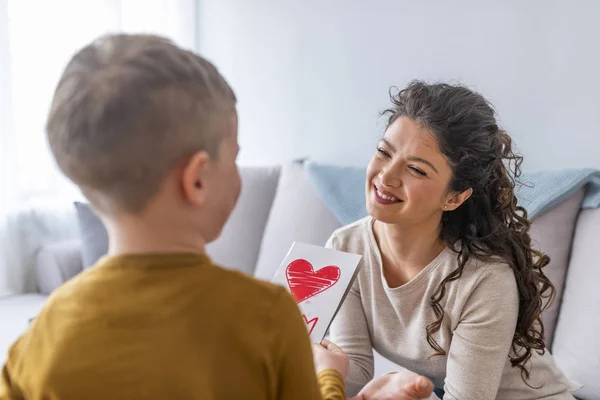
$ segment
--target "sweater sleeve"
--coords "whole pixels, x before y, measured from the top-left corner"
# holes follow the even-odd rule
[[[355,396],[373,378],[374,372],[374,359],[370,335],[367,321],[361,300],[358,280],[356,280],[347,295],[345,300],[332,323],[330,329],[332,342],[336,344],[349,356],[350,360],[349,372],[346,381],[346,387],[348,396]],[[335,236],[332,236],[327,242],[326,247],[336,249]]]
[[[513,271],[507,265],[491,265],[484,270],[467,299],[459,322],[454,332],[452,342],[448,353],[447,372],[444,389],[445,393],[444,400],[461,399],[492,400],[496,398],[504,368],[507,361],[516,326],[519,309],[519,295]]]
[[[307,330],[305,326],[298,308],[291,295],[282,289],[278,307],[273,323],[275,351],[279,376],[279,381],[277,386],[278,398],[282,399],[297,400],[319,399],[328,400],[345,400],[344,385],[341,375],[337,371],[329,370],[322,371],[317,378],[314,365],[311,346]]]

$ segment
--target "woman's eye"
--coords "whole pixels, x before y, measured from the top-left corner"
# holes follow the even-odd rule
[[[422,176],[426,176],[427,174],[423,171],[415,167],[408,167],[412,170],[418,174]]]
[[[383,156],[389,158],[390,156],[390,154],[382,148],[380,147],[378,148],[377,149],[378,153]]]

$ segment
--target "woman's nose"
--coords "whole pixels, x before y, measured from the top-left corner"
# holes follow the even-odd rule
[[[384,169],[386,170],[382,170],[379,174],[380,183],[384,186],[395,188],[399,187],[402,185],[402,181],[399,176],[389,169]]]

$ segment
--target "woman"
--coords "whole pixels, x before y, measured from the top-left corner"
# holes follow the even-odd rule
[[[498,127],[492,106],[480,95],[460,86],[414,82],[391,98],[393,106],[384,113],[389,115],[388,127],[367,170],[366,183],[366,200],[369,216],[335,232],[327,243],[329,247],[363,255],[361,271],[331,327],[331,337],[352,359],[346,384],[349,396],[357,393],[373,376],[373,348],[390,360],[416,373],[430,378],[437,387],[445,391],[443,399],[572,399],[570,381],[557,369],[550,353],[545,350],[544,329],[540,314],[554,294],[554,288],[541,269],[550,262],[548,257],[532,248],[526,211],[517,205],[514,189],[522,158],[513,153],[509,136]]]

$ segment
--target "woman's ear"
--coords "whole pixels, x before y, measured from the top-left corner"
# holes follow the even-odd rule
[[[460,193],[451,192],[446,200],[443,205],[443,211],[451,211],[455,210],[463,204],[466,200],[470,198],[473,192],[472,187]]]
[[[191,156],[183,167],[183,172],[181,176],[181,183],[184,199],[189,203],[196,206],[202,205],[205,201],[208,188],[206,187],[207,177],[209,167],[208,162],[210,158],[206,151],[200,151],[195,153]]]

